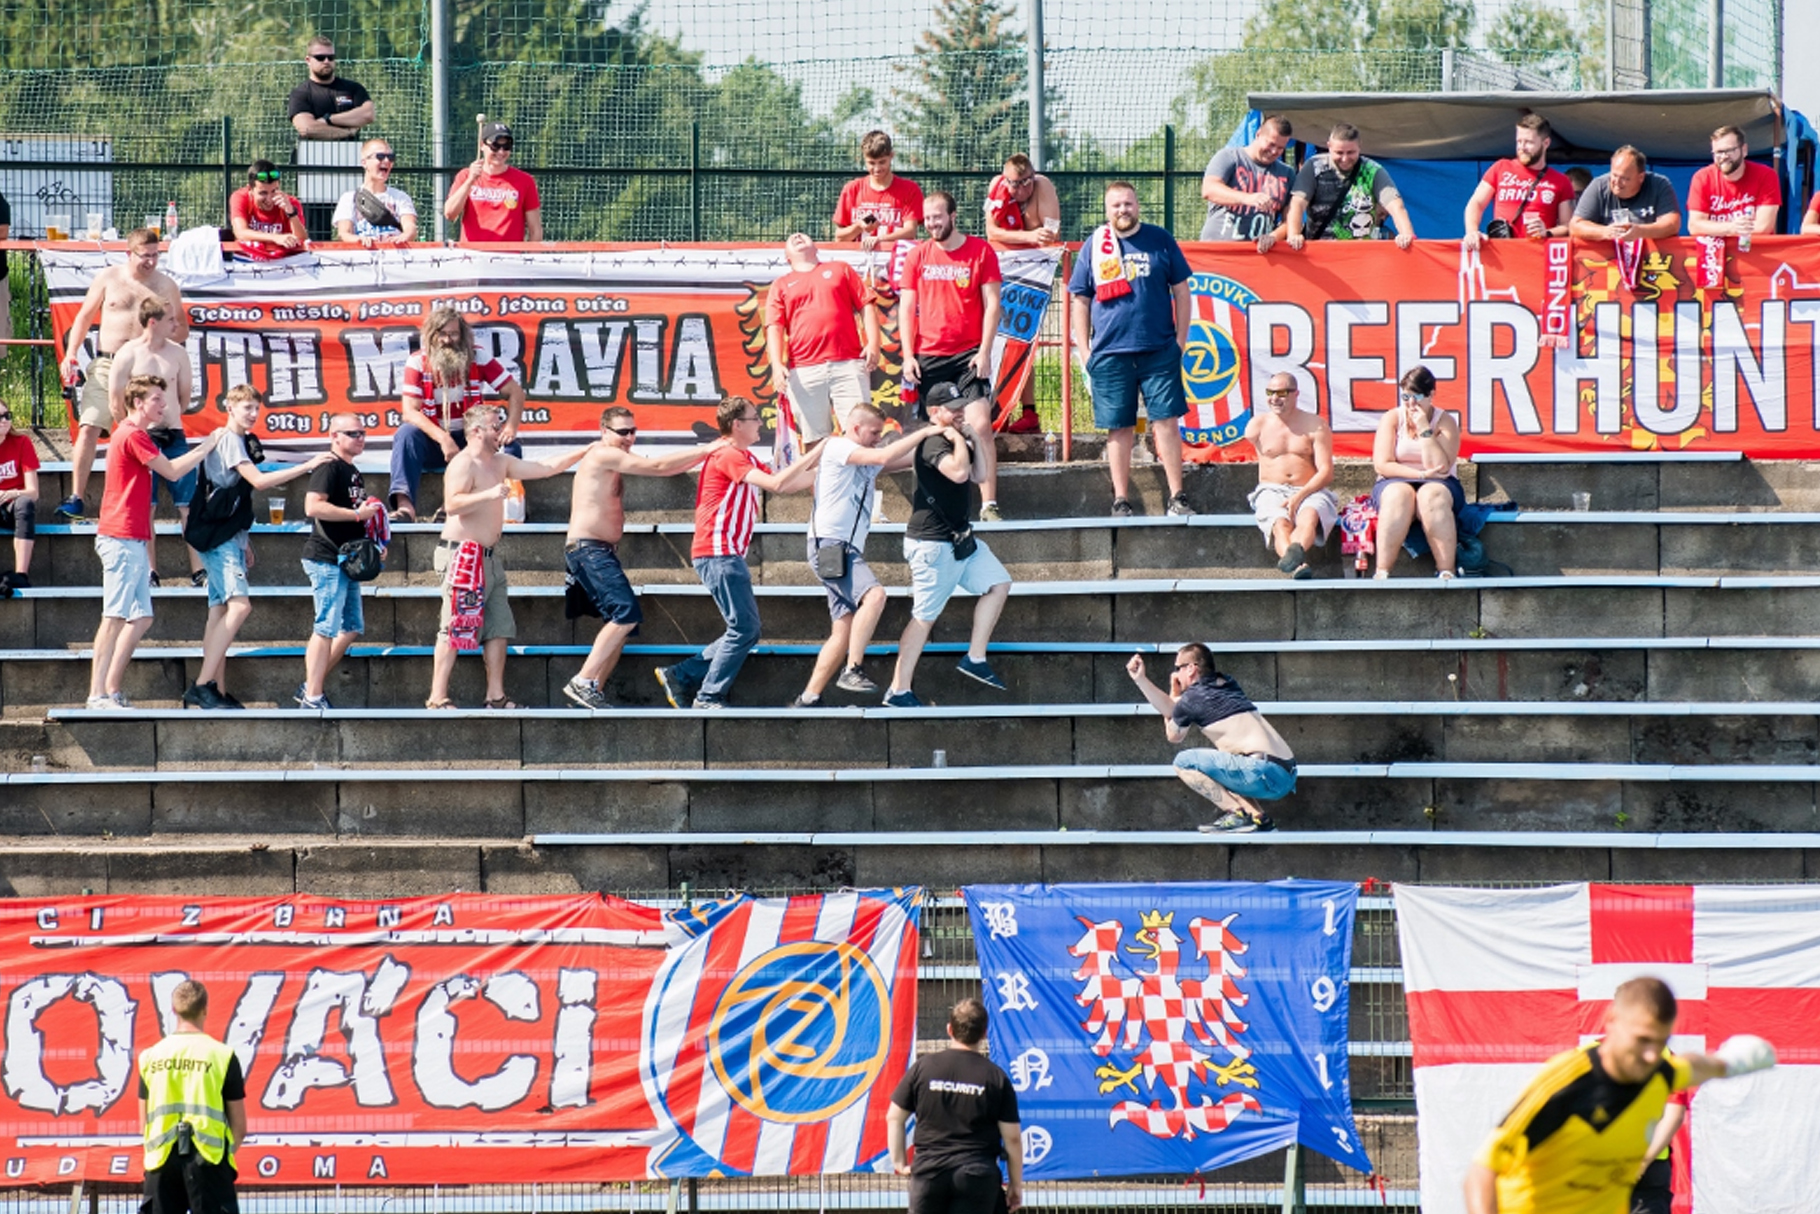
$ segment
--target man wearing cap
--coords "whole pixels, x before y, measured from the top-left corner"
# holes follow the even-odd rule
[[[444,216],[449,222],[459,224],[460,239],[471,242],[532,243],[544,241],[538,187],[531,175],[510,165],[514,144],[512,129],[504,122],[490,121],[481,128],[480,153],[474,163],[457,174],[445,201]]]
[[[846,432],[851,408],[871,401],[870,372],[878,365],[881,327],[877,308],[857,272],[844,261],[821,262],[815,244],[806,234],[794,233],[786,240],[785,253],[791,270],[772,282],[766,297],[767,346],[773,385],[784,388],[804,444],[831,435],[835,417]],[[860,329],[865,329],[862,351]]]

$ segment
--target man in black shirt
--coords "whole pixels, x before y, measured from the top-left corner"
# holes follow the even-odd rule
[[[305,651],[306,678],[294,697],[300,707],[317,711],[331,707],[325,693],[326,678],[364,629],[360,585],[348,577],[339,564],[340,546],[366,536],[366,523],[383,509],[382,499],[366,496],[363,478],[353,461],[364,448],[366,433],[352,414],[334,414],[329,421],[332,460],[312,472],[305,500],[305,513],[315,524],[302,552],[303,567],[311,583],[315,607],[313,630]]]
[[[310,42],[306,60],[307,78],[293,89],[288,102],[288,116],[300,139],[308,142],[359,140],[362,129],[375,121],[375,106],[366,89],[357,82],[337,75],[337,57],[333,42],[319,36]],[[335,240],[333,221],[334,204],[343,190],[356,188],[360,183],[359,174],[303,173],[297,181],[306,223],[311,239]],[[344,164],[352,168],[359,167],[358,150],[352,145],[338,149],[319,148],[307,150],[300,144],[296,158],[300,164]]]
[[[890,1156],[897,1174],[910,1176],[909,1214],[992,1214],[996,1210],[1017,1211],[1022,1205],[1022,1149],[1017,1096],[1005,1071],[983,1055],[989,1013],[977,998],[967,998],[954,1005],[947,1027],[951,1048],[917,1059],[893,1093],[887,1119]],[[915,1164],[906,1163],[906,1123],[913,1113],[917,1119]],[[1004,1156],[1010,1183],[1001,1190],[998,1160]]]
[[[987,646],[1010,591],[1011,576],[986,545],[975,538],[968,521],[973,485],[984,481],[987,471],[984,449],[993,441],[990,434],[979,439],[964,418],[965,401],[954,383],[940,383],[923,398],[936,429],[916,448],[913,465],[915,481],[912,513],[905,532],[904,549],[912,584],[912,618],[902,634],[892,684],[883,701],[886,707],[922,707],[911,688],[915,668],[937,618],[956,588],[978,595],[968,652],[956,668],[963,674],[998,691],[1006,687],[986,661]]]

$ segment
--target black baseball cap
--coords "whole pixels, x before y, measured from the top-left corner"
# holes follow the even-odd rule
[[[489,144],[500,138],[513,139],[513,132],[507,123],[500,121],[489,121],[482,127],[481,142]]]

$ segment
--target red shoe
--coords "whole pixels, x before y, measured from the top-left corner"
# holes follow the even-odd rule
[[[1027,434],[1040,432],[1042,428],[1037,412],[1031,408],[1026,408],[1020,415],[1006,426],[1006,432],[1016,434]]]

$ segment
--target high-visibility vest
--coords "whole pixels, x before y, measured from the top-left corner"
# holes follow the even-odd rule
[[[230,1047],[199,1032],[172,1033],[140,1055],[139,1074],[145,1088],[144,1169],[149,1171],[163,1166],[177,1141],[179,1124],[190,1124],[197,1153],[210,1164],[233,1160],[222,1090],[234,1054]]]

